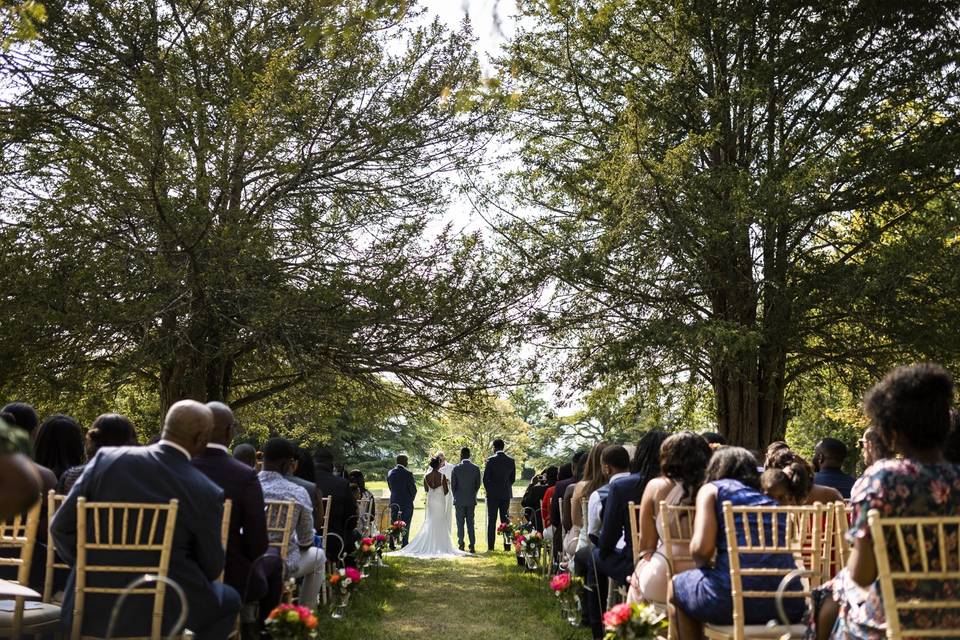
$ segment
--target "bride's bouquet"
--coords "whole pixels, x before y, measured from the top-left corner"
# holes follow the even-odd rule
[[[298,640],[313,639],[318,637],[318,620],[315,614],[306,607],[289,604],[281,604],[271,611],[265,623],[266,630],[273,640]]]
[[[667,628],[668,624],[665,616],[648,605],[634,603],[616,605],[604,614],[603,621],[606,631],[605,640],[652,640]]]

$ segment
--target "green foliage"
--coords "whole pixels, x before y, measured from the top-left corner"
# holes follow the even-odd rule
[[[37,27],[47,19],[46,10],[43,3],[33,0],[0,0],[0,45],[3,49],[7,49],[15,43],[31,40],[37,36]]]
[[[458,460],[460,447],[470,447],[474,460],[479,462],[492,453],[491,445],[494,439],[501,438],[505,441],[507,450],[516,461],[518,471],[523,468],[531,442],[531,426],[521,417],[508,399],[488,394],[477,394],[460,398],[446,407],[430,439],[430,452],[444,451],[449,460]]]
[[[551,295],[536,319],[540,334],[568,347],[560,370],[578,372],[578,387],[590,390],[608,378],[656,370],[669,378],[707,381],[713,388],[718,428],[733,441],[754,448],[784,435],[787,390],[806,374],[832,365],[868,379],[892,362],[924,356],[960,363],[959,325],[950,301],[959,298],[953,271],[936,265],[955,265],[956,168],[960,162],[960,77],[954,64],[960,53],[955,7],[933,2],[913,3],[909,10],[876,11],[855,0],[807,5],[756,0],[733,3],[702,2],[533,0],[521,4],[521,28],[500,63],[503,103],[513,110],[512,129],[522,165],[506,183],[516,196],[500,226],[515,251],[518,273],[550,284]],[[522,217],[511,212],[522,208],[540,212]]]
[[[448,205],[455,173],[472,171],[492,133],[496,115],[487,107],[458,110],[441,94],[482,88],[468,31],[453,32],[393,3],[267,0],[75,2],[46,2],[48,17],[35,42],[0,56],[6,87],[0,231],[4,245],[18,248],[0,255],[0,286],[8,320],[0,329],[0,353],[8,365],[0,375],[0,392],[61,404],[80,396],[97,406],[111,406],[123,389],[151,421],[177,398],[224,399],[240,410],[299,388],[338,393],[358,402],[394,391],[393,382],[425,398],[482,385],[511,342],[519,288],[505,278],[483,239],[437,226],[435,215]],[[359,429],[380,429],[401,414],[389,403],[368,408],[337,401],[313,417],[320,434],[345,429],[337,446],[352,447]],[[283,416],[250,423],[261,435],[312,406],[302,392],[278,400]],[[320,23],[321,37],[302,35]]]

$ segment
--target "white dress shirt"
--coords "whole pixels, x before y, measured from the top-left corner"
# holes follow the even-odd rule
[[[589,536],[599,536],[602,523],[602,499],[608,494],[610,484],[623,477],[630,475],[628,471],[621,473],[615,474],[609,479],[608,484],[593,492],[589,498],[588,505],[588,515],[587,532]]]
[[[173,448],[177,450],[183,454],[189,461],[192,457],[188,450],[182,446],[172,441],[165,439],[160,439],[157,444],[161,445],[165,445]]]

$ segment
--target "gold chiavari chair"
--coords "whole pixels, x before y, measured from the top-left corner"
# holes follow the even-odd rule
[[[783,579],[794,571],[805,577],[799,590],[785,592],[784,598],[810,598],[812,594],[811,585],[819,580],[821,572],[822,553],[804,553],[805,540],[812,543],[823,540],[821,532],[823,508],[813,506],[781,507],[735,506],[728,501],[723,503],[723,515],[730,562],[731,588],[733,603],[733,625],[705,625],[704,633],[711,640],[744,640],[748,638],[803,638],[806,632],[806,625],[794,624],[787,629],[782,626],[745,625],[745,598],[762,598],[774,600],[778,597],[777,590],[744,590],[743,577],[760,576]],[[787,554],[799,562],[804,561],[803,569],[798,565],[788,568],[744,568],[741,563],[744,556],[754,555]],[[737,524],[745,539],[743,544],[739,543]],[[814,528],[811,532],[803,530],[807,526]],[[809,568],[805,565],[808,558],[811,564]],[[769,534],[765,522],[770,522]]]
[[[97,580],[89,580],[97,574],[136,576],[149,573],[167,579],[178,508],[178,500],[174,499],[164,504],[109,502],[89,502],[81,496],[77,501],[77,548],[73,619],[71,631],[72,640],[88,637],[82,635],[86,596],[92,594],[108,594],[119,595],[128,589],[124,587],[92,586]],[[154,596],[149,638],[161,638],[166,585],[162,579],[136,589],[133,593],[139,596]],[[108,564],[90,561],[90,551],[99,556],[108,551],[114,558],[136,553],[139,558],[145,553],[156,555],[156,561],[150,564]]]
[[[960,589],[960,516],[906,517],[883,518],[878,510],[870,510],[868,517],[883,600],[887,639],[938,637],[957,637],[958,630],[938,622],[945,610],[960,610],[960,601],[956,595]],[[922,583],[926,592],[942,594],[929,599],[914,598],[896,587],[905,583]]]
[[[50,490],[47,495],[48,511],[48,530],[46,556],[45,578],[44,585],[43,602],[49,603],[53,603],[54,595],[55,574],[57,569],[69,571],[70,567],[66,564],[61,562],[57,562],[57,556],[53,542],[52,534],[50,531],[50,524],[53,520],[53,517],[65,499],[66,495],[58,494],[53,490]]]
[[[16,567],[17,577],[12,582],[25,587],[28,583],[40,519],[41,503],[39,499],[28,511],[4,522],[0,522],[0,548],[19,550],[19,555],[8,557],[0,557],[0,566]],[[60,607],[45,603],[27,602],[24,597],[16,597],[9,601],[12,606],[0,609],[0,637],[11,637],[18,640],[23,633],[32,634],[54,631],[59,629]]]
[[[849,558],[850,552],[850,547],[847,539],[852,513],[852,507],[842,502],[834,503],[834,527],[835,535],[834,552],[837,564],[838,571],[845,566]]]
[[[221,543],[225,554],[229,535],[230,521],[232,509],[232,499],[225,499],[220,531],[221,539]],[[218,579],[223,582],[225,567]]]
[[[630,500],[628,504],[628,519],[632,543],[633,561],[634,567],[638,564],[641,558],[640,539],[640,505]]]

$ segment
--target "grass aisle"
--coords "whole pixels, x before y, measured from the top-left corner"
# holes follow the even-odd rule
[[[571,628],[562,621],[554,597],[541,579],[521,572],[511,555],[494,553],[455,561],[431,561],[387,558],[390,568],[381,570],[380,579],[371,578],[353,598],[346,620],[336,621],[328,618],[322,622],[322,637],[337,640],[407,640],[438,635],[459,640],[486,640],[509,637],[513,640],[586,640],[590,635],[584,630]]]

